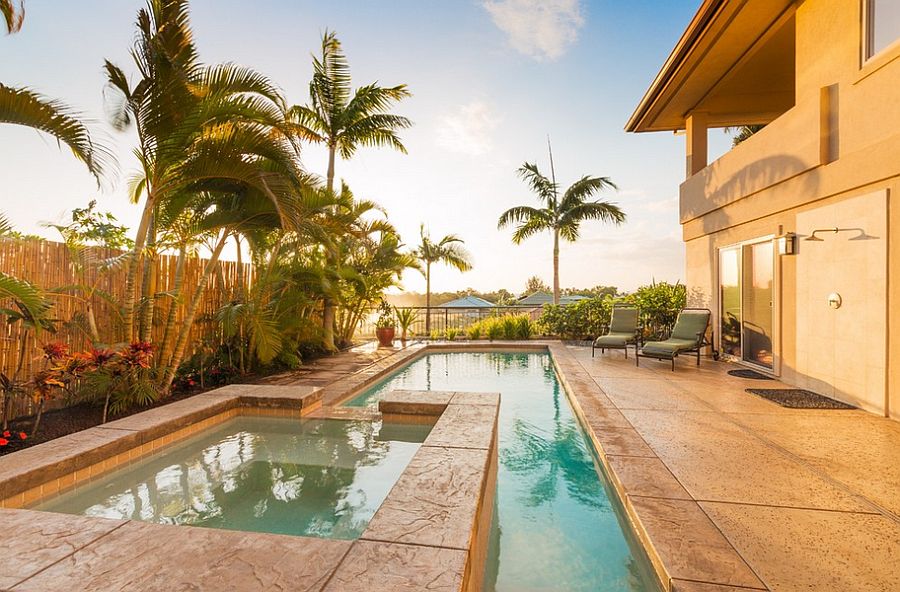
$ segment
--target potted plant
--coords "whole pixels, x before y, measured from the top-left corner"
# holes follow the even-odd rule
[[[409,308],[399,309],[395,307],[394,309],[397,322],[401,330],[401,342],[406,342],[408,334],[413,325],[418,319],[418,313],[413,309]]]
[[[387,347],[392,346],[395,334],[395,320],[393,310],[386,301],[382,299],[379,309],[379,316],[376,322],[376,336],[379,342],[380,346]]]

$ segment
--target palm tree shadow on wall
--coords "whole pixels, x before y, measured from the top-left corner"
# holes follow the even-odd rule
[[[725,180],[710,187],[710,181],[704,189],[704,200],[698,200],[692,208],[681,211],[682,219],[692,219],[703,216],[703,233],[709,234],[741,222],[731,218],[723,207],[727,205],[771,187],[788,181],[805,172],[799,187],[791,187],[791,195],[810,196],[815,195],[819,185],[819,172],[808,163],[794,156],[786,154],[778,154],[761,158],[735,172]],[[778,211],[781,205],[764,208],[768,211]],[[718,175],[710,175],[710,179],[714,182],[718,180]],[[709,165],[715,167],[716,163]]]

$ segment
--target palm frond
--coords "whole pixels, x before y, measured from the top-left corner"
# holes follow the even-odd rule
[[[536,164],[526,162],[517,170],[518,174],[538,196],[541,200],[549,205],[555,203],[558,189],[557,185],[541,173]]]
[[[560,210],[563,211],[582,203],[587,199],[600,192],[607,189],[619,189],[608,177],[596,177],[584,176],[574,183],[565,191],[559,205]]]
[[[511,238],[514,244],[519,244],[535,234],[551,229],[552,225],[547,223],[545,220],[537,218],[529,218],[516,228]]]
[[[500,217],[498,221],[498,230],[506,226],[531,220],[542,220],[550,223],[550,218],[547,211],[527,206],[516,206],[505,211]]]
[[[4,18],[4,20],[8,34],[14,33],[20,30],[24,20],[25,13],[22,1],[20,0],[17,7],[14,0],[0,0],[0,13]]]
[[[59,141],[69,146],[75,156],[85,164],[89,170],[99,181],[112,165],[113,161],[112,154],[104,147],[92,141],[88,128],[69,107],[58,101],[46,98],[27,88],[13,88],[0,84],[0,123],[9,123],[33,128],[53,136]]]
[[[41,318],[48,309],[50,305],[39,288],[28,282],[14,277],[0,271],[0,299],[10,298],[14,300],[20,308],[33,318]]]

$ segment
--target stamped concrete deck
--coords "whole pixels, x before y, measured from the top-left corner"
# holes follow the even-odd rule
[[[590,349],[551,342],[490,343],[491,349],[549,348],[576,410],[597,447],[606,470],[667,589],[682,592],[792,591],[797,590],[900,591],[900,424],[857,410],[789,410],[744,392],[745,387],[780,384],[728,377],[732,365],[707,361],[699,368],[682,359],[675,374],[667,364],[648,361],[638,369],[618,351],[591,358]],[[278,557],[270,556],[242,533],[189,529],[190,561],[182,561],[167,534],[175,527],[96,520],[83,524],[23,510],[0,510],[0,522],[16,535],[16,552],[0,563],[0,589],[39,589],[74,588],[156,590],[170,589],[173,581],[219,590],[319,590],[328,578],[327,590],[418,589],[413,582],[429,581],[428,589],[458,590],[467,561],[459,533],[440,541],[406,541],[417,532],[405,533],[390,521],[373,520],[370,539],[300,544],[298,538],[259,534],[262,547],[278,546]],[[337,355],[320,374],[280,376],[269,388],[236,386],[186,405],[203,407],[201,416],[224,404],[300,408],[306,402],[322,400],[314,415],[372,415],[373,411],[335,406],[348,396],[428,350],[467,349],[471,346],[410,344],[407,348],[358,353],[343,361]],[[433,447],[407,477],[435,480],[442,466],[457,466],[462,476],[486,444],[484,434],[435,425]],[[465,395],[431,392],[427,415],[440,408],[450,418],[483,420],[482,414]],[[98,445],[127,440],[137,428],[149,434],[173,418],[146,415],[152,425],[109,425]],[[422,394],[398,392],[384,413],[409,413]],[[17,452],[24,464],[15,482],[20,489],[36,458]],[[80,449],[64,443],[64,456],[80,463]],[[152,568],[129,575],[133,555]],[[390,564],[409,566],[400,572],[384,569]],[[392,509],[388,503],[383,510],[403,514],[404,504]],[[66,581],[66,573],[78,573],[78,581]],[[127,557],[115,550],[129,547]],[[140,539],[141,552],[131,552]]]
[[[590,348],[570,347],[557,354],[589,426],[600,446],[609,474],[650,545],[652,559],[670,576],[669,587],[680,592],[725,592],[752,589],[838,591],[900,591],[900,423],[857,410],[790,410],[744,392],[747,387],[777,387],[780,382],[739,379],[725,374],[736,365],[706,361],[698,369],[690,360],[680,360],[674,374],[667,363],[645,362],[638,368],[617,351],[591,358]]]

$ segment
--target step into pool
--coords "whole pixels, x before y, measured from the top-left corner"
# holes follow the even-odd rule
[[[260,532],[343,539],[358,538],[429,432],[431,426],[339,420],[295,420],[280,418],[239,416],[128,467],[38,505],[32,509],[90,516]]]
[[[380,396],[394,390],[501,392],[498,447],[499,463],[491,539],[484,588],[486,592],[564,591],[581,592],[654,592],[659,589],[646,557],[627,525],[617,498],[596,465],[595,453],[572,410],[547,353],[464,352],[427,354],[345,403],[350,406],[375,406]]]

